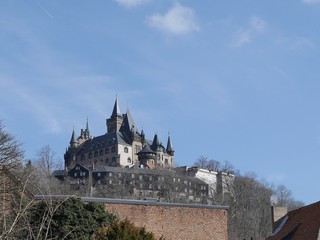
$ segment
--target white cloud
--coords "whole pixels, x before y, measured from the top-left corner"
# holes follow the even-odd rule
[[[186,34],[195,31],[199,31],[200,29],[195,20],[195,17],[193,9],[176,4],[176,5],[169,10],[164,15],[156,14],[148,18],[148,22],[150,26],[165,32],[173,34],[180,35]]]
[[[319,4],[320,2],[320,0],[303,0],[301,1],[307,4]]]
[[[251,29],[259,32],[263,32],[265,30],[266,26],[266,22],[260,18],[256,16],[252,16],[250,20],[250,27],[253,28]]]
[[[116,1],[119,5],[124,6],[129,8],[132,7],[136,7],[136,6],[144,4],[150,1],[151,0],[113,0]]]
[[[250,18],[249,25],[247,28],[242,28],[238,29],[234,35],[232,43],[232,47],[239,47],[247,43],[251,42],[252,39],[256,34],[264,32],[266,28],[267,24],[264,20],[256,16],[253,16]]]
[[[232,46],[237,47],[241,46],[246,43],[249,43],[251,40],[252,34],[250,30],[247,30],[241,29],[239,30],[235,33],[233,42]]]

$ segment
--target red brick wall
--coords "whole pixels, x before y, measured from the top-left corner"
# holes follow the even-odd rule
[[[227,231],[227,210],[222,208],[215,208],[211,206],[192,206],[174,204],[170,205],[170,204],[141,205],[117,203],[105,203],[108,211],[116,214],[121,220],[126,218],[133,222],[137,226],[144,226],[147,230],[153,232],[158,237],[164,236],[166,240],[191,239],[228,240]]]

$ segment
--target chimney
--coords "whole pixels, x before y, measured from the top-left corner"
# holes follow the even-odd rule
[[[276,222],[283,217],[288,213],[288,208],[284,206],[273,206],[271,207],[272,217],[272,231],[273,233],[276,228],[277,227]]]

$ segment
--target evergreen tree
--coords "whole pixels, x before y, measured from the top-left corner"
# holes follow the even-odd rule
[[[93,203],[83,203],[80,199],[74,198],[70,198],[57,202],[52,202],[48,204],[48,201],[42,201],[36,204],[31,208],[29,216],[30,222],[30,226],[32,226],[32,231],[30,231],[28,237],[33,239],[37,236],[41,236],[40,239],[64,239],[68,240],[77,239],[90,239],[93,233],[98,230],[99,227],[106,226],[115,220],[115,216],[106,212],[103,204]]]
[[[144,227],[136,227],[133,223],[126,219],[127,220],[121,221],[114,221],[109,227],[105,228],[100,228],[100,230],[94,235],[93,239],[96,240],[154,240],[156,239],[153,233],[149,232],[148,233]]]

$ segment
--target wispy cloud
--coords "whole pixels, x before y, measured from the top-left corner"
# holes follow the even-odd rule
[[[303,3],[308,4],[320,4],[320,0],[302,0]]]
[[[163,32],[172,34],[177,35],[182,35],[197,31],[201,30],[196,22],[195,15],[193,9],[183,6],[177,3],[163,15],[159,14],[151,15],[153,16],[148,17],[147,21],[150,26]]]
[[[152,0],[113,0],[116,2],[120,5],[128,8],[135,7],[139,5],[141,5],[151,1]]]
[[[256,34],[264,32],[267,26],[266,22],[262,19],[256,16],[252,16],[250,19],[248,26],[246,28],[242,28],[238,29],[234,35],[232,43],[232,47],[239,47],[247,43],[251,42],[252,39]]]
[[[279,37],[275,40],[275,44],[278,45],[283,45],[287,47],[292,50],[296,50],[309,49],[316,48],[317,47],[315,43],[312,39],[307,38],[305,37],[296,36],[292,37]]]

